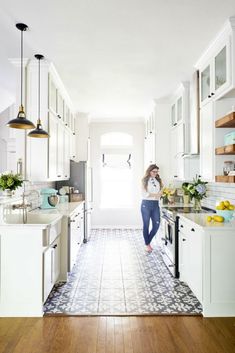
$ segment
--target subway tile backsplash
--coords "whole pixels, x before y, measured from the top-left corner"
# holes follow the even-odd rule
[[[233,183],[214,183],[212,182],[207,184],[207,197],[202,200],[202,205],[213,209],[215,208],[217,202],[223,200],[227,200],[231,203],[235,205],[235,184]],[[182,184],[182,182],[175,181],[173,182],[175,186],[180,188]]]

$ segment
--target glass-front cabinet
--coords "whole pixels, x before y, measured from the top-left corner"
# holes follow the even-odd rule
[[[231,52],[231,43],[229,38],[223,45],[219,46],[212,57],[205,65],[200,68],[200,101],[202,105],[208,102],[212,98],[217,97],[224,93],[224,91],[230,87],[231,83],[231,62],[230,58]]]
[[[225,45],[215,57],[214,64],[215,65],[214,74],[215,86],[215,90],[217,90],[227,82],[227,59],[226,61],[227,55],[227,46]]]
[[[208,99],[211,91],[211,74],[210,70],[211,66],[209,65],[207,65],[205,69],[200,73],[201,87],[201,102],[203,102],[207,97]]]

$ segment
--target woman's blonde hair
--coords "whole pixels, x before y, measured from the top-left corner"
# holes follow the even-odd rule
[[[148,181],[150,177],[150,172],[155,169],[159,169],[159,167],[155,164],[151,164],[147,169],[143,178],[142,179],[142,183],[143,187],[147,192],[147,187]],[[163,186],[162,180],[161,179],[159,175],[157,174],[155,178],[156,178],[156,179],[159,183],[160,184],[160,188],[164,187]]]

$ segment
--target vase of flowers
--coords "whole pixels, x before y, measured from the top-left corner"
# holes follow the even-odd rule
[[[189,193],[190,199],[193,200],[194,204],[194,206],[193,206],[196,211],[200,211],[201,209],[201,201],[205,196],[206,198],[206,190],[207,192],[206,186],[207,182],[201,180],[201,177],[196,175],[196,178],[194,178],[192,183],[186,183],[189,185],[184,186]]]
[[[0,188],[3,192],[3,195],[7,197],[12,196],[14,191],[15,190],[19,187],[22,186],[23,182],[21,175],[12,173],[13,172],[2,172],[4,173],[0,174]]]
[[[170,186],[168,187],[163,188],[163,190],[162,197],[161,197],[163,201],[163,204],[167,204],[170,203],[170,204],[174,203],[174,198],[175,192],[176,190]]]

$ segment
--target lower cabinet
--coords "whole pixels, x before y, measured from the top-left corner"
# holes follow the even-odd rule
[[[84,212],[83,207],[70,216],[70,226],[69,243],[68,250],[69,248],[68,271],[69,272],[71,272],[74,264],[75,264],[78,251],[80,247],[83,240],[84,228]]]
[[[200,302],[202,302],[202,247],[202,233],[200,229],[185,222],[179,221],[179,263],[180,279],[188,284],[189,286]]]
[[[49,294],[57,280],[60,274],[60,237],[58,237],[49,247],[43,254],[43,279],[44,277],[43,284],[44,284],[43,289],[44,287],[43,294],[43,302],[45,302]]]

